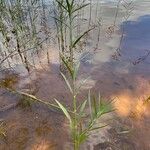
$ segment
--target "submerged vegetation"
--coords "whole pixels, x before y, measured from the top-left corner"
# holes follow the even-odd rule
[[[6,136],[6,130],[4,122],[0,120],[0,138],[5,138]]]
[[[40,11],[44,11],[43,7],[45,7],[37,0],[28,0],[30,1],[18,0],[13,1],[9,0],[0,0],[0,8],[1,12],[0,21],[0,26],[1,40],[0,49],[1,49],[0,53],[1,57],[0,62],[1,68],[4,67],[11,68],[15,65],[19,63],[22,63],[29,72],[30,68],[30,67],[35,65],[35,59],[37,56],[38,62],[40,62],[39,57],[39,53],[42,48],[43,43],[48,41],[50,38],[49,36],[50,30],[47,26],[46,28],[46,23],[44,23],[43,18],[46,19],[44,15],[45,15],[45,13]],[[45,31],[46,29],[46,33],[45,35]]]

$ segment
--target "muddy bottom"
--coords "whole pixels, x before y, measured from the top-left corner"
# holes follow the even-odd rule
[[[22,108],[22,106],[17,106],[14,108],[10,110],[5,110],[5,112],[1,112],[1,119],[4,123],[5,132],[6,136],[2,136],[0,142],[0,149],[5,150],[9,149],[14,150],[25,150],[25,149],[29,150],[33,149],[34,150],[39,150],[58,149],[62,149],[62,145],[66,142],[68,141],[67,138],[66,128],[64,124],[64,117],[58,113],[57,115],[57,112],[53,112],[51,111],[47,108],[36,106],[29,106],[29,103],[26,107],[28,108]],[[26,105],[28,104],[24,104],[22,105]]]
[[[10,73],[8,77],[6,73],[5,77],[1,80],[2,86],[0,90],[0,123],[2,123],[0,127],[0,149],[3,150],[10,150],[8,149],[15,150],[50,150],[48,149],[57,150],[62,149],[62,145],[69,141],[67,137],[66,126],[65,119],[64,121],[64,116],[58,111],[48,108],[48,107],[32,101],[26,97],[24,97],[15,93],[10,92],[7,88],[13,88],[17,89],[19,84],[20,79],[15,75]],[[24,91],[27,91],[27,87],[29,92],[33,91],[29,89],[29,85],[28,83],[25,87]]]
[[[6,88],[13,88],[24,91],[37,96],[37,97],[49,102],[54,102],[54,98],[56,98],[68,106],[71,106],[70,95],[60,75],[56,70],[44,72],[42,70],[37,73],[37,78],[32,80],[29,84],[24,84],[24,88],[20,89],[19,83],[23,84],[23,78],[22,80],[15,74],[11,74],[7,75],[2,79],[3,85],[0,90],[1,94],[0,99],[0,121],[3,122],[2,128],[4,129],[5,135],[1,135],[0,144],[0,149],[5,150],[52,150],[64,150],[68,149],[71,150],[71,143],[70,139],[68,135],[68,128],[67,123],[62,113],[57,110],[49,108],[41,103],[33,102],[29,99],[13,93],[7,90]],[[116,96],[118,99],[114,105],[118,109],[109,116],[103,117],[105,118],[99,121],[104,122],[110,119],[109,126],[97,132],[93,132],[88,140],[82,149],[89,150],[106,150],[110,149],[115,150],[150,150],[149,137],[150,139],[149,125],[150,121],[149,114],[150,107],[144,103],[139,103],[139,100],[138,100],[133,96],[134,92],[139,92],[141,84],[144,80],[137,82],[138,86],[138,90],[132,85],[132,90],[130,87],[131,81],[134,82],[131,76],[121,77],[120,81],[115,79],[114,76],[111,79],[112,72],[98,73],[98,69],[96,69],[97,72],[90,76],[93,78],[97,77],[97,82],[93,86],[93,82],[91,82],[91,78],[87,83],[87,87],[93,87],[91,91],[95,92],[102,91],[104,97],[112,97]],[[92,69],[92,66],[88,66],[81,65],[82,70],[81,74],[78,78],[83,78],[84,74],[86,74],[86,71]],[[81,90],[83,91],[80,97],[84,97],[87,93],[86,86]],[[123,90],[121,85],[129,86],[129,90]],[[120,82],[123,80],[124,84]],[[110,80],[104,80],[105,78]],[[133,92],[128,92],[131,90]],[[146,85],[146,81],[144,85]]]

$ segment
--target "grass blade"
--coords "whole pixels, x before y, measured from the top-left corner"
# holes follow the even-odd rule
[[[69,82],[65,76],[62,72],[60,72],[66,83],[71,93],[73,94],[73,91]]]
[[[69,114],[66,108],[60,103],[55,99],[56,102],[63,112],[69,121],[71,125],[72,123],[71,116]]]
[[[83,8],[89,5],[89,4],[90,3],[86,4],[80,6],[73,10],[73,13],[77,11],[82,9]]]
[[[78,72],[80,66],[80,62],[78,62],[75,66],[73,74],[73,79],[76,80]]]
[[[97,111],[97,105],[95,96],[93,96],[93,112],[96,117],[97,115],[98,112]]]
[[[82,104],[80,108],[80,112],[79,115],[81,116],[82,115],[86,105],[87,104],[87,100],[85,100]]]
[[[90,29],[86,31],[81,35],[73,42],[72,47],[74,48],[79,41],[89,32],[94,28]]]
[[[92,120],[93,116],[92,113],[91,100],[91,93],[89,89],[88,95],[88,99],[89,107],[91,118]]]
[[[96,127],[89,130],[92,131],[97,130],[105,127],[109,125],[104,125],[102,126]]]

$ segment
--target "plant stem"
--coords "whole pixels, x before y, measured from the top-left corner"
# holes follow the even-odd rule
[[[73,49],[72,45],[73,39],[72,40],[73,36],[72,33],[73,35],[72,30],[73,30],[72,25],[72,20],[73,22],[72,18],[72,14],[69,14],[69,34],[70,46],[69,44],[70,57],[71,67],[73,67]]]

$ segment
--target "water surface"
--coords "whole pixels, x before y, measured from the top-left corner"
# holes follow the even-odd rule
[[[124,19],[126,12],[121,5],[114,25],[114,18],[116,15],[117,1],[109,0],[107,1],[100,1],[97,8],[93,2],[92,24],[97,20],[95,16],[102,18],[102,23],[100,39],[97,47],[96,47],[98,32],[98,28],[92,31],[87,40],[87,44],[82,55],[86,53],[88,57],[81,61],[81,71],[79,79],[82,79],[90,75],[90,79],[83,89],[82,95],[78,98],[83,98],[86,93],[88,88],[95,92],[101,92],[102,96],[106,98],[115,98],[116,100],[115,106],[117,109],[113,122],[105,132],[100,132],[99,135],[93,135],[88,144],[96,150],[97,150],[101,147],[116,149],[129,150],[150,150],[149,137],[150,139],[149,124],[150,119],[149,116],[149,106],[143,105],[143,101],[149,96],[150,90],[150,24],[150,2],[146,1],[138,0],[133,3],[134,8],[132,13],[128,19]],[[56,59],[58,56],[57,46],[53,46],[53,50],[50,46],[49,50],[51,55],[51,65],[46,65],[43,58],[43,65],[38,67],[35,74],[34,70],[29,79],[27,72],[20,74],[23,76],[19,77],[14,73],[5,72],[1,77],[4,86],[1,88],[0,103],[0,118],[6,122],[7,135],[6,139],[0,140],[0,149],[23,150],[45,150],[52,149],[59,150],[66,149],[70,143],[70,141],[68,137],[66,121],[60,112],[49,109],[45,106],[35,103],[31,104],[26,101],[22,103],[23,98],[15,94],[15,95],[7,91],[4,87],[11,87],[31,93],[46,101],[54,102],[53,98],[56,98],[65,104],[70,105],[70,96],[59,74],[59,63]],[[89,10],[84,10],[83,18],[86,20],[89,16]],[[119,134],[127,128],[130,132],[126,134]],[[106,140],[101,139],[101,133],[105,133],[102,138]],[[22,72],[22,70],[18,68],[17,72]],[[85,28],[86,24],[80,27]]]

